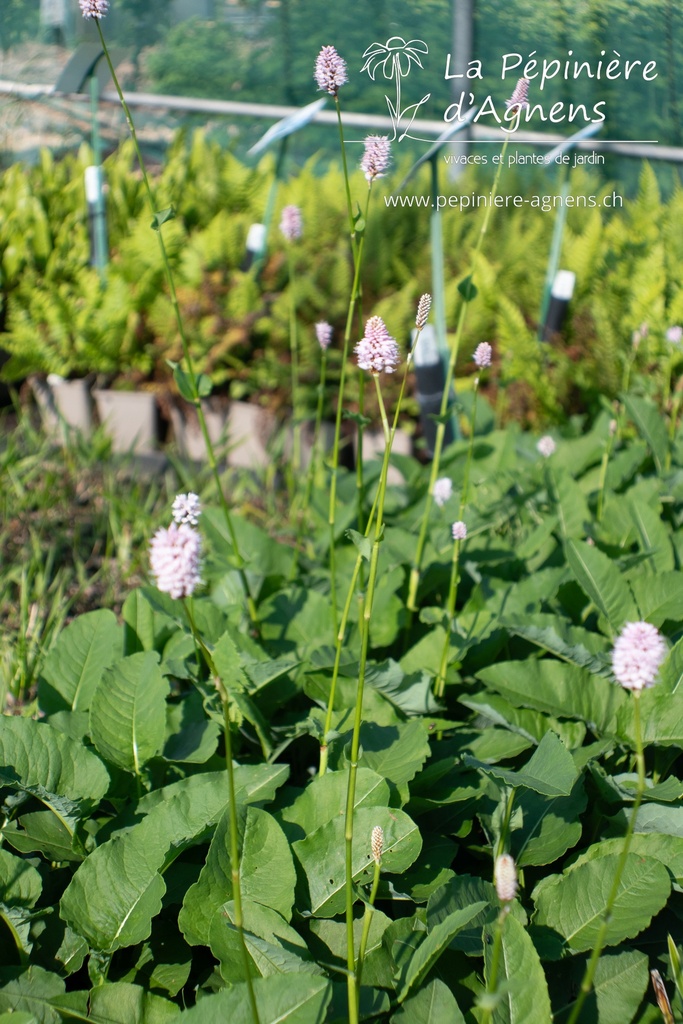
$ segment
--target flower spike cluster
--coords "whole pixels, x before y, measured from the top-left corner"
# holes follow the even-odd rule
[[[332,340],[333,330],[330,324],[324,321],[319,321],[315,326],[316,337],[321,349],[326,350],[330,345]]]
[[[201,510],[201,502],[198,496],[192,492],[185,494],[178,494],[174,500],[172,506],[172,513],[174,521],[179,525],[184,523],[193,526],[197,526]]]
[[[653,624],[641,621],[625,625],[615,643],[612,656],[612,667],[616,680],[622,687],[638,692],[655,685],[659,668],[667,653],[667,646],[663,637]]]
[[[464,541],[467,536],[467,525],[462,521],[455,521],[452,526],[452,535],[454,541]]]
[[[340,87],[348,81],[346,63],[339,55],[334,46],[323,46],[315,62],[314,77],[319,89],[325,91],[331,95],[336,96]]]
[[[529,88],[529,79],[522,77],[518,81],[510,99],[506,101],[507,108],[512,111],[519,110],[525,108],[529,108],[528,96]]]
[[[150,562],[151,570],[159,590],[168,594],[174,599],[189,597],[201,582],[200,570],[201,536],[195,528],[187,523],[178,524],[174,522],[166,529],[161,527],[155,534],[150,545]]]
[[[303,225],[301,211],[298,206],[289,204],[283,208],[280,223],[280,230],[284,238],[291,243],[300,239],[302,235]]]
[[[395,371],[400,362],[400,352],[397,342],[389,333],[383,319],[379,316],[374,316],[367,320],[364,337],[357,344],[354,350],[358,360],[358,366],[376,375],[384,371],[390,373]]]
[[[544,435],[537,443],[536,447],[538,451],[543,457],[548,458],[556,451],[556,444],[551,435]]]
[[[416,326],[418,330],[422,330],[427,322],[431,308],[432,298],[429,293],[425,293],[421,297],[418,303],[416,318]]]
[[[390,161],[390,142],[386,136],[368,135],[364,141],[365,150],[360,165],[366,179],[370,183],[376,179],[384,176]]]
[[[452,497],[453,487],[451,479],[447,477],[441,477],[435,481],[433,489],[433,498],[435,503],[441,507]]]
[[[109,0],[79,0],[80,9],[84,18],[88,19],[93,18],[100,19],[108,13],[109,4]]]
[[[487,342],[482,342],[476,347],[473,357],[476,366],[480,368],[484,368],[491,365],[492,357],[492,346]]]
[[[502,903],[508,903],[515,899],[518,886],[516,865],[512,856],[506,853],[501,855],[496,859],[494,867],[494,881],[497,894]]]

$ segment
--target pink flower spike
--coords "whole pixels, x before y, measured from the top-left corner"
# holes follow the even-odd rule
[[[522,77],[518,81],[510,99],[506,101],[506,105],[509,110],[520,110],[524,108],[529,108],[528,96],[529,88],[529,79]]]
[[[435,480],[433,491],[433,498],[436,504],[441,507],[452,497],[453,487],[451,479],[446,477],[442,477]]]
[[[466,524],[462,521],[456,521],[452,527],[452,535],[454,541],[464,541],[467,536],[467,529]]]
[[[368,135],[364,141],[365,150],[360,165],[366,179],[369,183],[378,178],[383,177],[390,161],[390,142],[386,136]]]
[[[107,14],[109,6],[109,0],[79,0],[80,9],[84,18],[88,19],[93,18],[100,19]]]
[[[649,623],[641,621],[626,624],[615,642],[612,655],[612,667],[616,680],[622,687],[638,692],[655,685],[659,668],[667,653],[667,646],[663,637],[655,627]]]
[[[374,316],[367,320],[364,337],[357,344],[354,350],[358,360],[358,366],[376,375],[384,371],[390,373],[395,371],[400,362],[400,350],[394,338],[390,335],[382,318],[378,316]]]
[[[549,458],[556,450],[556,444],[553,438],[549,435],[542,436],[537,443],[536,447],[539,453],[546,458]]]
[[[666,332],[666,340],[670,343],[676,345],[680,344],[683,337],[683,327],[676,325],[669,328]]]
[[[324,321],[316,323],[315,327],[316,337],[321,349],[326,350],[330,345],[332,340],[333,330],[330,324]]]
[[[425,293],[421,297],[418,303],[416,318],[416,326],[418,330],[422,330],[426,324],[428,319],[432,301],[432,297],[429,293]]]
[[[482,368],[490,366],[492,359],[492,346],[487,342],[482,342],[477,347],[474,353],[473,358],[477,367]]]
[[[303,225],[301,211],[298,206],[290,204],[284,207],[282,211],[280,225],[280,230],[284,238],[291,243],[300,239],[302,235]]]
[[[201,511],[201,503],[199,497],[195,494],[191,492],[185,494],[178,494],[174,500],[172,506],[172,513],[174,521],[179,525],[185,523],[193,526],[197,525]]]
[[[331,95],[336,96],[340,87],[348,81],[346,62],[338,54],[334,46],[324,46],[317,57],[315,65],[314,76],[319,89],[327,92]]]
[[[189,597],[201,582],[199,567],[201,548],[201,537],[197,530],[186,523],[179,525],[173,522],[168,529],[161,528],[155,533],[150,546],[150,562],[151,570],[159,590],[169,594],[174,599]]]

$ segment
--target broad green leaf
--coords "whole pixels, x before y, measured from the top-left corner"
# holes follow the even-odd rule
[[[149,816],[135,828],[110,840],[94,850],[74,874],[61,899],[60,917],[76,932],[84,937],[92,948],[107,953],[141,942],[150,936],[152,918],[159,913],[166,886],[161,874],[170,840],[155,828],[153,816]]]
[[[276,912],[251,900],[244,900],[243,907],[244,937],[250,961],[250,972],[253,977],[265,977],[275,974],[298,973],[319,975],[324,973],[322,968],[313,961],[305,944],[296,931]],[[230,984],[244,980],[244,965],[242,944],[235,924],[234,905],[231,901],[212,917],[209,933],[209,945],[213,954],[220,963],[221,977]]]
[[[152,918],[158,913],[165,886],[160,871],[187,846],[204,837],[224,813],[228,802],[227,773],[218,772],[193,776],[148,794],[138,802],[132,821],[144,816],[137,824],[121,823],[121,828],[111,839],[97,847],[79,867],[62,897],[60,914],[75,931],[87,938],[93,948],[106,952],[142,941],[150,935]],[[235,771],[237,805],[253,800],[273,798],[275,788],[287,777],[288,767],[261,765],[238,767]]]
[[[296,877],[288,842],[279,824],[269,813],[250,806],[245,816],[240,815],[240,873],[242,896],[278,912],[286,922],[291,917]],[[183,934],[189,945],[208,945],[213,916],[233,897],[231,878],[229,814],[226,812],[217,827],[198,881],[187,890],[178,921]]]
[[[40,852],[49,860],[57,862],[66,861],[81,861],[86,854],[70,829],[71,825],[69,821],[64,821],[50,810],[26,813],[17,820],[7,823],[2,831],[3,837],[20,853]]]
[[[43,664],[38,691],[40,708],[48,714],[64,710],[88,710],[94,693],[104,670],[110,667],[123,653],[123,634],[114,614],[105,608],[77,616],[59,635],[55,643],[48,653]]]
[[[280,813],[284,821],[300,826],[301,838],[312,833],[319,827],[327,822],[344,814],[345,810],[348,781],[348,773],[344,771],[327,772],[323,775],[314,778],[294,801],[283,808]],[[355,807],[366,806],[385,806],[389,803],[390,793],[389,785],[380,775],[366,768],[358,768],[356,782]]]
[[[523,787],[548,796],[568,796],[579,774],[571,756],[558,736],[549,730],[543,737],[526,766],[517,771],[509,770],[485,764],[466,754],[463,759],[465,764],[479,770],[510,787]]]
[[[25,971],[19,968],[0,967],[0,1012],[11,1012],[14,1020],[14,1012],[29,1014],[39,1024],[61,1024],[63,1018],[54,1004],[65,992],[65,984],[62,979],[38,966],[32,965]]]
[[[435,924],[413,952],[409,952],[408,956],[397,961],[399,974],[397,996],[399,1003],[403,1002],[414,987],[419,985],[457,934],[488,906],[487,901],[481,901],[454,912]]]
[[[487,905],[478,913],[469,926],[457,934],[450,944],[452,949],[461,950],[469,955],[481,956],[483,952],[482,941],[482,929],[496,920],[501,909],[494,885],[480,878],[467,875],[460,875],[451,879],[429,898],[427,909],[427,925],[431,929],[457,911],[482,901]],[[520,919],[521,923],[526,923],[526,915],[520,903],[516,901],[511,904],[510,914]]]
[[[536,905],[535,924],[544,925],[558,932],[564,939],[567,946],[576,951],[585,951],[593,948],[604,916],[607,898],[612,886],[619,858],[616,854],[585,863],[560,876],[549,876],[538,885],[533,895]],[[637,856],[630,853],[626,860],[607,930],[605,945],[617,945],[628,938],[633,938],[647,927],[652,919],[665,905],[669,896],[671,885],[667,869],[654,858]]]
[[[160,669],[158,655],[151,650],[127,656],[105,672],[93,696],[90,712],[90,728],[94,744],[104,758],[118,767],[139,774],[142,767],[161,750],[164,743],[166,703],[169,686]]]
[[[673,571],[675,567],[674,553],[669,533],[661,517],[661,508],[653,508],[638,496],[633,495],[634,488],[629,494],[627,502],[628,511],[639,539],[641,548],[645,551],[651,552],[647,560],[655,573],[668,573]],[[645,616],[641,608],[641,615]]]
[[[586,729],[584,723],[562,721],[529,709],[517,708],[498,695],[486,691],[471,697],[462,697],[459,702],[496,724],[511,730],[535,744],[539,742],[548,730],[555,732],[561,739],[568,749],[580,748],[585,737]],[[482,756],[481,745],[475,740],[472,744],[470,752],[480,759],[495,763],[509,756],[513,756],[500,744],[500,754],[496,756],[497,739],[500,733],[499,729],[482,731],[481,736],[486,732],[493,734],[492,743],[494,756]]]
[[[683,618],[683,572],[658,572],[654,574],[644,573],[641,568],[630,577],[630,585],[639,610],[639,618],[659,627],[667,620],[677,621]]]
[[[432,678],[427,672],[419,673],[405,674],[397,662],[390,660],[380,665],[369,666],[366,675],[366,683],[372,686],[405,715],[418,715],[433,714],[439,710],[439,705],[432,694]]]
[[[583,538],[586,534],[586,524],[591,521],[591,516],[585,496],[579,484],[566,472],[561,472],[555,475],[554,488],[555,504],[560,530],[563,538]]]
[[[31,864],[0,847],[0,903],[10,906],[17,906],[27,908],[33,907],[39,898],[42,888],[42,882],[40,874]]]
[[[608,644],[604,637],[581,628],[572,626],[556,616],[537,613],[525,620],[503,618],[502,623],[506,629],[554,655],[561,660],[587,669],[593,673],[611,678],[611,670],[608,654]]]
[[[513,831],[510,836],[511,850],[518,867],[551,864],[579,842],[582,833],[581,814],[585,809],[587,800],[582,780],[578,780],[569,796],[551,798],[542,796],[529,789],[516,793],[515,806],[522,812],[522,828]]]
[[[665,835],[683,837],[683,806],[668,806],[655,803],[644,803],[638,810],[634,827],[635,833],[660,833]],[[622,811],[611,820],[615,829],[622,833],[626,831],[627,811],[630,815],[630,808]]]
[[[679,885],[683,884],[683,835],[671,835],[654,832],[640,832],[636,831],[631,840],[629,852],[634,855],[655,859],[667,867],[670,873]],[[585,850],[571,865],[572,869],[576,868],[588,861],[598,860],[606,856],[618,855],[623,848],[623,836],[609,839],[604,839]]]
[[[445,983],[438,978],[434,978],[414,995],[408,998],[398,1011],[390,1019],[390,1024],[455,1024],[465,1024],[465,1019],[457,1004],[455,997]]]
[[[493,1013],[493,1024],[550,1024],[553,1018],[546,979],[538,954],[531,939],[521,923],[509,914],[503,923],[502,946],[498,962],[497,987],[499,998]],[[488,925],[484,930],[486,938],[484,942],[485,976],[489,977],[492,967],[494,926]]]
[[[643,691],[639,698],[640,704],[641,732],[643,745],[654,744],[665,746],[683,746],[683,688],[678,689],[675,693],[662,692],[656,684],[653,688]],[[632,749],[636,749],[634,710],[634,700],[630,699],[623,704],[617,717],[618,731],[619,737],[628,742]]]
[[[381,726],[371,722],[364,722],[361,727],[360,739],[362,751],[361,764],[397,785],[401,785],[410,781],[422,766],[430,754],[430,748],[426,722],[422,719],[414,719],[388,726]],[[350,732],[344,739],[350,739]]]
[[[565,544],[565,551],[568,565],[576,581],[593,603],[609,622],[612,629],[616,631],[627,621],[634,621],[638,619],[638,612],[629,588],[617,566],[600,550],[583,542],[568,540]]]
[[[32,719],[16,717],[4,717],[0,722],[0,783],[18,788],[34,794],[46,803],[50,802],[50,793],[79,804],[84,808],[97,804],[107,792],[110,782],[109,775],[102,761],[90,750],[44,723]]]
[[[549,659],[497,663],[480,670],[477,675],[485,684],[498,692],[514,705],[533,708],[556,717],[582,720],[599,736],[614,730],[616,711],[627,699],[625,692],[613,683],[576,666]]]
[[[676,694],[680,688],[683,693],[683,640],[679,640],[670,651],[659,671],[659,682],[656,688],[659,692],[670,694]]]
[[[663,417],[655,404],[648,399],[626,394],[621,397],[628,416],[632,420],[641,436],[649,446],[659,473],[664,472],[669,444]]]
[[[390,919],[376,908],[371,920],[361,981],[363,986],[379,985],[390,988],[394,988],[394,976],[393,963],[383,946],[382,937],[391,923]],[[346,924],[343,919],[310,918],[309,923],[310,930],[314,938],[310,945],[317,948],[316,959],[336,972],[343,973],[347,963],[347,943]],[[354,948],[359,948],[363,928],[364,914],[362,907],[358,905],[353,923],[354,937]]]
[[[89,1017],[97,1024],[149,1024],[162,1024],[178,1016],[180,1009],[177,1005],[162,997],[146,991],[138,985],[121,982],[109,983],[93,988],[90,994],[90,1010]]]
[[[122,609],[122,616],[124,620],[125,651],[128,656],[141,651],[162,650],[165,644],[177,630],[175,604],[170,597],[150,587],[144,587],[132,591],[127,597]]]
[[[586,1001],[581,1015],[587,1024],[629,1024],[636,1015],[649,983],[648,958],[646,954],[637,950],[628,950],[621,952],[608,952],[601,955],[596,968],[593,990]],[[577,991],[580,984],[585,965],[579,958],[573,975]],[[567,995],[566,986],[563,995]]]
[[[322,826],[304,839],[293,843],[292,848],[307,880],[310,912],[315,916],[330,917],[343,912],[345,904],[345,844],[344,840],[345,822],[343,817],[338,817]],[[372,861],[370,849],[370,836],[375,825],[384,829],[384,852],[382,858],[382,870],[388,874],[400,874],[412,864],[420,852],[422,841],[416,825],[404,812],[383,807],[360,807],[354,812],[353,879],[362,885],[372,881]]]
[[[203,764],[216,752],[221,727],[215,721],[208,719],[204,710],[201,697],[197,690],[192,689],[178,704],[168,706],[166,720],[166,739],[163,749],[163,757],[167,760],[173,762]]]
[[[331,984],[325,979],[306,976],[275,975],[267,978],[254,979],[253,984],[260,1024],[322,1024],[331,995]],[[185,1024],[253,1024],[253,1015],[245,985],[239,985],[229,990],[205,997],[193,1008],[182,1013],[186,1019]]]

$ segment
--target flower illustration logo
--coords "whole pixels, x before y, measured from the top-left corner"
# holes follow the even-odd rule
[[[420,107],[429,99],[431,94],[427,94],[417,103],[401,108],[401,80],[408,75],[413,64],[423,68],[421,56],[428,54],[428,46],[424,41],[417,39],[406,42],[401,36],[393,36],[384,43],[372,43],[364,52],[365,61],[360,72],[366,71],[374,82],[380,68],[384,78],[389,81],[395,81],[396,95],[395,104],[385,95],[394,130],[393,139],[400,141],[410,136],[410,129]],[[402,121],[405,126],[399,136],[399,127]]]

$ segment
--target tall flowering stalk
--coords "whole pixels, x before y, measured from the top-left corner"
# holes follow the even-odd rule
[[[488,1024],[492,1021],[497,999],[497,979],[504,924],[518,889],[516,866],[513,857],[506,853],[497,856],[494,863],[494,883],[501,906],[494,928],[493,948],[491,954],[490,961],[485,972],[486,978],[486,994],[478,1001],[482,1011],[482,1024]]]
[[[301,434],[302,418],[299,403],[299,359],[296,310],[296,278],[293,251],[295,244],[301,239],[303,232],[303,223],[300,209],[294,205],[288,205],[283,208],[280,225],[280,231],[287,244],[287,254],[289,306],[290,363],[291,371],[291,394],[293,429],[292,468],[294,481],[296,481],[301,467]]]
[[[321,353],[320,370],[320,377],[318,387],[316,412],[310,461],[308,466],[303,504],[300,510],[294,557],[290,574],[291,580],[295,577],[299,560],[303,535],[307,520],[314,480],[322,459],[322,439],[321,435],[322,419],[326,380],[327,362],[327,352],[332,340],[333,331],[329,323],[322,321],[315,325],[316,336]]]
[[[640,698],[642,691],[655,685],[660,667],[667,653],[667,644],[657,629],[648,622],[626,623],[615,642],[612,657],[612,668],[617,683],[633,693],[637,778],[634,801],[621,854],[607,898],[595,944],[581,984],[579,994],[566,1024],[579,1024],[584,1003],[592,988],[598,963],[606,938],[613,907],[619,892],[622,876],[626,863],[638,813],[646,788],[645,768],[640,709]]]
[[[245,977],[253,1022],[259,1024],[259,1016],[251,976],[251,966],[244,933],[240,871],[239,839],[229,712],[229,696],[227,686],[216,670],[211,653],[197,627],[193,614],[192,596],[201,582],[200,566],[201,548],[201,537],[196,527],[201,513],[201,504],[196,494],[179,494],[172,504],[173,522],[169,528],[158,530],[150,544],[150,566],[158,589],[176,599],[182,599],[199,659],[203,657],[214,681],[223,708],[225,753],[229,803],[230,851],[232,891],[235,908],[235,926],[239,936]]]
[[[372,829],[371,838],[371,851],[373,862],[373,877],[370,894],[365,907],[363,925],[357,961],[357,982],[359,991],[360,989],[362,972],[374,910],[374,906],[380,881],[381,863],[384,844],[384,834],[381,826],[376,826]]]
[[[199,380],[193,365],[187,336],[180,311],[174,280],[163,236],[162,225],[174,216],[173,208],[158,212],[131,113],[125,99],[102,31],[101,20],[108,12],[108,0],[78,0],[84,17],[95,22],[106,61],[124,113],[140,168],[144,187],[153,216],[152,226],[157,237],[177,328],[181,341],[185,371],[180,376],[194,405],[207,452],[207,456],[231,543],[252,626],[258,631],[258,616],[255,602],[251,594],[230,511],[223,489],[214,450],[205,419],[199,387]]]
[[[329,541],[329,558],[334,628],[337,632],[339,618],[337,597],[335,533],[336,525],[336,500],[342,415],[348,357],[356,307],[360,292],[360,277],[365,235],[365,231],[373,182],[384,175],[390,159],[387,141],[371,135],[365,143],[362,167],[368,186],[364,213],[358,222],[354,218],[349,204],[349,210],[354,268],[354,274],[347,314],[342,353],[339,390],[331,464],[331,478],[328,511]],[[348,191],[348,173],[344,154],[344,173]],[[350,191],[346,193],[350,205]]]
[[[469,302],[474,296],[473,279],[479,254],[488,229],[493,202],[498,191],[500,176],[510,136],[506,134],[491,191],[490,201],[486,208],[480,231],[471,256],[469,272],[460,286],[462,298],[455,334],[451,347],[437,426],[427,497],[423,514],[411,571],[407,604],[409,612],[414,613],[417,609],[417,593],[420,580],[424,550],[433,500],[434,486],[439,476],[440,463],[444,440],[449,397],[454,378],[460,343],[463,333]],[[520,84],[519,82],[508,104],[508,111],[514,113],[524,105],[529,106],[526,98],[519,95]]]
[[[462,542],[466,539],[467,531],[464,516],[468,500],[469,482],[473,454],[477,400],[480,376],[476,376],[474,382],[474,392],[469,443],[460,503],[459,520],[452,526],[453,545],[451,573],[447,603],[447,624],[443,650],[434,690],[436,697],[440,699],[444,696],[446,675],[450,650],[450,640],[454,622],[457,591],[459,580],[459,555]],[[477,346],[473,358],[478,369],[482,370],[491,365],[492,349],[490,343],[482,342]],[[442,504],[442,496],[448,488],[444,487],[444,479],[449,486],[450,480],[443,478],[435,482],[433,494],[435,503]]]
[[[332,727],[332,721],[341,657],[348,619],[356,587],[361,571],[363,557],[360,551],[356,560],[336,637],[335,656],[320,753],[319,774],[323,775],[327,771],[328,757],[328,737]],[[420,306],[416,320],[417,332],[413,346],[408,354],[404,373],[390,434],[392,444],[397,426],[408,375],[418,336],[426,322],[431,300],[430,295],[424,295],[420,301],[424,315],[420,316]],[[381,489],[380,485],[363,536],[369,538],[374,522]],[[361,351],[365,351],[364,361],[373,359],[373,354],[366,342]],[[373,333],[381,333],[378,323],[374,325]],[[382,323],[381,318],[377,317],[373,319]]]

